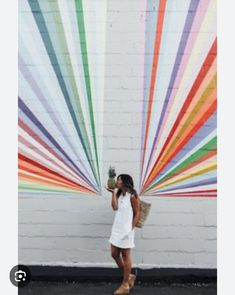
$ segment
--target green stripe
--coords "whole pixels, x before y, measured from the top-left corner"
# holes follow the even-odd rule
[[[63,192],[74,194],[82,193],[93,194],[93,192],[76,191],[66,190],[67,189],[63,190],[55,189],[51,188],[35,186],[27,185],[20,185],[18,186],[19,190],[23,190],[36,191],[40,192],[42,191],[46,192],[50,192],[65,193]]]
[[[87,92],[89,109],[91,123],[93,139],[96,157],[96,163],[99,177],[99,181],[101,184],[100,179],[99,162],[98,155],[96,137],[95,126],[93,109],[92,102],[92,98],[90,80],[89,68],[88,57],[86,40],[85,31],[84,17],[83,10],[82,1],[80,0],[75,0],[76,10],[76,14],[77,18],[80,41],[82,56],[83,66]]]
[[[46,23],[39,4],[38,0],[33,1],[28,1],[32,11],[34,17],[38,27],[43,41],[49,57],[53,68],[56,74],[61,90],[63,94],[74,124],[82,145],[93,173],[96,180],[97,184],[99,183],[96,173],[92,157],[91,149],[88,144],[88,138],[87,133],[85,129],[85,124],[83,116],[81,107],[79,103],[79,98],[77,104],[79,116],[77,117],[71,101],[71,98],[65,82],[61,68],[54,48],[47,27]],[[81,121],[78,123],[78,119]]]
[[[160,184],[168,179],[176,173],[180,172],[182,170],[193,163],[199,160],[211,151],[214,150],[216,150],[217,146],[217,137],[214,137],[207,143],[203,146],[197,151],[190,156],[168,173],[162,178],[159,180],[153,183],[148,189],[149,190],[155,186],[159,184]]]

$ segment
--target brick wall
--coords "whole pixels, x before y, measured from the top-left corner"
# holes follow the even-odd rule
[[[105,78],[104,98],[103,105],[97,113],[103,128],[99,139],[103,146],[101,151],[102,163],[102,184],[105,185],[107,180],[107,171],[110,164],[116,167],[117,173],[127,173],[132,175],[138,191],[140,172],[140,152],[144,84],[143,83],[144,69],[145,25],[143,21],[146,10],[146,1],[125,1],[108,1],[107,6],[106,32]],[[111,195],[104,188],[101,195],[77,194],[65,194],[19,192],[19,262],[25,264],[111,266],[116,267],[110,253],[110,246],[108,241],[115,212],[111,208]],[[136,229],[135,247],[132,254],[134,266],[145,267],[152,266],[161,267],[187,267],[216,268],[216,198],[175,198],[142,196],[143,199],[152,203],[151,213],[143,229]]]
[[[38,196],[37,198],[28,196],[20,196],[19,205],[19,261],[26,264],[70,265],[109,266],[115,266],[110,253],[110,246],[108,241],[115,212],[111,208],[110,196],[105,193],[99,197],[75,196],[52,197],[52,195]],[[135,247],[132,254],[134,265],[145,268],[149,266],[162,267],[185,267],[216,268],[216,202],[209,199],[181,199],[146,197],[145,200],[152,202],[152,210],[146,225],[143,229],[136,229]]]

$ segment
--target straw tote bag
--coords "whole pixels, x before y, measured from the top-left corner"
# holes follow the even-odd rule
[[[140,228],[142,228],[143,227],[146,220],[149,214],[151,206],[151,204],[147,202],[141,200],[139,196],[138,196],[140,200],[140,216],[138,221],[136,225],[135,226],[135,227]]]

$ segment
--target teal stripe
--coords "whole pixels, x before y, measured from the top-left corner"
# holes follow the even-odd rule
[[[62,193],[79,194],[80,196],[81,192],[81,191],[77,191],[65,190],[67,189],[62,190],[50,188],[45,188],[33,185],[19,185],[18,189],[21,191],[25,191],[24,190],[28,191],[45,192],[49,192]],[[83,190],[82,193],[87,194],[94,194],[96,193],[90,192],[85,192]]]
[[[86,38],[85,33],[85,29],[84,18],[82,1],[80,0],[75,0],[76,10],[76,14],[77,18],[80,41],[82,55],[84,74],[86,84],[86,88],[87,92],[89,109],[91,125],[92,129],[93,140],[96,157],[96,163],[99,177],[99,181],[100,183],[100,178],[99,163],[97,147],[96,136],[94,117],[93,107],[92,102],[92,97],[90,81],[89,66]]]
[[[28,1],[35,20],[39,29],[42,38],[53,68],[57,77],[60,87],[65,99],[68,108],[78,135],[82,145],[90,166],[99,187],[100,185],[100,181],[98,181],[92,157],[91,149],[88,145],[88,141],[87,134],[84,130],[81,129],[81,126],[85,126],[84,118],[83,117],[81,107],[78,111],[80,118],[80,126],[74,109],[71,100],[63,75],[59,62],[49,34],[46,23],[39,4],[38,0],[33,1]],[[76,106],[80,106],[79,102]],[[86,139],[86,141],[83,140]]]
[[[155,181],[151,186],[149,186],[147,191],[164,182],[165,181],[167,181],[170,177],[174,176],[174,174],[178,173],[182,170],[189,166],[193,163],[195,163],[201,159],[202,157],[211,152],[211,150],[216,150],[217,144],[217,137],[215,137],[210,140],[210,141],[203,145],[200,149],[196,151],[187,158],[173,169],[168,172],[165,176],[160,179]]]

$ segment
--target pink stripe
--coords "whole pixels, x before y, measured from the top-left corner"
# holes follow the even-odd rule
[[[156,144],[157,147],[158,143],[158,142],[161,137],[163,131],[169,116],[170,109],[171,109],[178,89],[183,76],[183,74],[185,70],[189,60],[190,56],[189,54],[184,54],[182,60],[181,64],[179,68],[178,74],[175,81],[174,86],[166,111],[163,121]],[[193,23],[191,32],[197,32],[199,31],[206,13],[207,8],[209,4],[210,0],[204,0],[206,1],[201,1],[200,5],[203,6],[198,9]],[[185,50],[187,53],[191,52],[197,36],[197,34],[190,34],[189,37]]]

